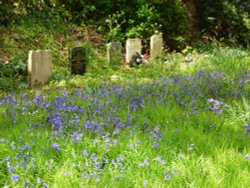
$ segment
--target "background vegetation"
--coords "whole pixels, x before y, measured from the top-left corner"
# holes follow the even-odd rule
[[[115,0],[98,1],[88,0],[83,1],[67,0],[0,0],[0,149],[0,187],[138,187],[248,187],[250,183],[250,97],[249,5],[246,0],[219,1],[205,0]],[[139,37],[143,39],[143,53],[148,53],[150,36],[161,31],[164,36],[165,48],[161,55],[155,60],[144,66],[132,67],[125,66],[111,68],[106,60],[105,47],[106,42],[120,40],[124,46],[125,39],[131,37]],[[27,81],[27,59],[29,50],[50,49],[53,54],[53,73],[49,83],[42,87],[30,88]],[[87,50],[87,73],[83,76],[70,76],[68,50],[76,44],[83,43]]]

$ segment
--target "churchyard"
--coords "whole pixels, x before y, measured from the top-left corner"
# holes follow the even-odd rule
[[[119,42],[109,43],[104,51],[103,60],[96,60],[97,54],[83,45],[79,44],[69,49],[68,58],[68,66],[63,67],[66,72],[65,76],[55,79],[57,65],[53,65],[53,50],[32,50],[27,55],[28,70],[27,88],[14,91],[3,91],[0,96],[0,124],[1,128],[0,137],[0,187],[135,187],[247,187],[250,183],[250,144],[249,140],[250,132],[250,65],[249,52],[238,49],[221,48],[205,53],[198,53],[189,49],[180,53],[171,53],[163,51],[163,43],[160,35],[153,35],[150,42],[150,58],[145,60],[140,56],[133,56],[137,53],[142,54],[142,44],[140,39],[127,39],[125,47]],[[90,64],[95,63],[96,67]]]

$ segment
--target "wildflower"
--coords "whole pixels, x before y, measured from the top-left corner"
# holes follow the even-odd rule
[[[43,188],[48,188],[48,184],[44,183],[43,186]]]
[[[7,156],[6,159],[6,161],[10,161],[11,157],[10,159],[10,156]]]
[[[214,111],[214,113],[221,114],[223,111],[223,107],[227,107],[227,105],[220,101],[212,99],[208,99],[207,101],[208,103],[212,103],[212,106],[209,107],[209,109]]]
[[[164,179],[167,181],[169,181],[171,179],[171,175],[170,174],[166,174],[168,175],[165,175]]]
[[[27,143],[24,143],[26,144],[21,147],[21,151],[23,151],[27,149],[29,148],[27,147],[29,147]]]
[[[60,151],[60,147],[57,143],[53,143],[51,146],[51,148],[56,149],[58,151]]]
[[[153,130],[154,133],[158,133],[160,130],[160,126],[155,126]]]
[[[120,130],[119,128],[115,128],[115,129],[112,135],[114,136],[115,135],[119,134]]]
[[[250,134],[250,122],[248,125],[244,126],[244,130],[245,130],[247,134]]]
[[[141,164],[140,162],[139,167],[142,167],[149,166],[149,163],[147,155],[145,159]]]
[[[143,186],[147,186],[148,182],[149,181],[145,180],[144,179]]]
[[[16,169],[14,167],[10,166],[9,167],[10,172],[16,172]]]
[[[118,139],[114,139],[112,142],[112,145],[116,145],[118,141],[116,140]]]
[[[104,163],[106,164],[110,162],[109,161],[108,159],[104,159]]]
[[[191,144],[189,148],[190,151],[194,149],[194,144]]]
[[[104,165],[100,162],[97,162],[96,165],[97,168],[100,168]]]
[[[91,159],[94,161],[98,160],[97,159],[97,155],[94,153],[93,155],[92,153]]]
[[[83,172],[80,177],[83,179],[84,177],[85,179],[85,173]]]
[[[111,162],[114,166],[116,163],[114,159],[113,158]]]
[[[160,148],[159,147],[159,144],[156,142],[153,143],[153,148],[156,149]]]
[[[183,158],[184,156],[184,154],[180,153],[178,155],[179,158]]]
[[[84,150],[83,153],[83,155],[87,157],[89,155],[89,151],[88,150]]]
[[[66,171],[64,175],[67,176],[69,176],[70,172],[68,171]]]
[[[40,177],[37,177],[37,183],[39,184],[43,183],[42,182]]]
[[[85,129],[90,129],[92,126],[91,122],[87,120],[84,126]]]
[[[244,156],[245,160],[248,160],[250,157],[250,155],[248,153]]]
[[[12,142],[11,145],[12,150],[15,150],[16,149],[15,142]]]
[[[12,174],[10,180],[12,182],[15,184],[16,183],[20,180],[20,176],[15,174]]]
[[[82,134],[75,132],[74,132],[72,136],[73,138],[72,137],[72,142],[77,143],[82,139],[83,134]]]
[[[117,159],[118,162],[122,162],[123,161],[123,157],[121,156],[120,155]]]

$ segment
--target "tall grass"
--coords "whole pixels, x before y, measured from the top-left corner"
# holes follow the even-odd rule
[[[222,62],[224,58],[213,55],[209,61],[214,66],[213,71],[198,66],[196,71],[185,73],[180,71],[166,75],[168,71],[160,69],[159,65],[169,69],[168,65],[153,64],[148,67],[117,72],[121,78],[118,82],[108,81],[108,76],[93,81],[80,77],[67,81],[71,85],[66,87],[53,87],[54,82],[51,86],[37,91],[18,94],[11,93],[1,98],[0,103],[0,162],[0,187],[137,187],[247,187],[250,183],[250,168],[249,157],[250,151],[249,132],[249,69],[242,69],[237,65],[230,72]],[[73,90],[72,86],[80,86],[85,79],[85,85]],[[161,70],[160,76],[153,76]]]

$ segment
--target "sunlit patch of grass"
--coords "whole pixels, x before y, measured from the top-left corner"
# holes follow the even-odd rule
[[[250,74],[238,71],[234,75],[223,70],[221,65],[214,64],[214,68],[220,65],[221,71],[210,72],[207,68],[198,68],[192,72],[177,72],[167,76],[167,70],[162,70],[162,65],[153,64],[148,67],[143,67],[122,72],[117,71],[118,80],[111,80],[110,75],[95,78],[90,75],[84,77],[78,76],[66,79],[64,84],[60,87],[56,87],[58,82],[54,81],[50,85],[38,90],[30,90],[26,93],[4,95],[0,100],[0,148],[0,186],[19,187],[27,186],[54,187],[216,187],[247,187],[250,183],[249,175],[250,169],[249,159],[250,147],[248,129],[243,128],[249,124],[249,106],[247,80]],[[153,77],[160,69],[160,76]],[[150,70],[155,65],[155,69]]]

